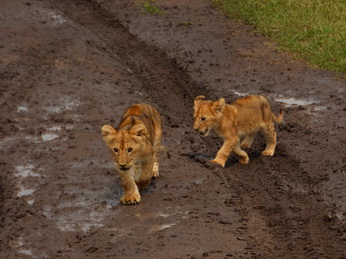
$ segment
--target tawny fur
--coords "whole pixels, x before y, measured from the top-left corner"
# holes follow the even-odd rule
[[[139,191],[144,189],[151,181],[152,177],[158,177],[159,173],[158,169],[159,165],[158,158],[160,152],[165,152],[165,148],[161,146],[162,131],[161,118],[159,112],[154,108],[147,104],[136,104],[131,107],[125,112],[119,125],[116,129],[109,125],[104,125],[102,128],[103,139],[110,149],[120,176],[121,182],[124,190],[124,194],[120,201],[125,204],[135,204],[140,202],[141,198]]]
[[[211,161],[224,167],[229,156],[232,152],[240,158],[240,163],[245,164],[249,163],[249,158],[247,154],[243,149],[250,148],[258,131],[262,131],[266,139],[266,147],[262,154],[268,156],[273,156],[276,145],[276,134],[273,120],[277,123],[281,123],[283,119],[283,111],[281,110],[278,118],[272,113],[269,102],[265,97],[258,95],[252,95],[240,99],[231,104],[226,104],[223,97],[216,101],[205,100],[205,96],[197,96],[194,101],[194,128],[201,136],[206,137],[212,129],[224,140],[224,144],[218,152],[215,159]],[[241,138],[244,141],[240,142]]]

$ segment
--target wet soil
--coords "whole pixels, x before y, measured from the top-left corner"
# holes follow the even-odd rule
[[[329,71],[315,69],[276,50],[275,44],[255,33],[251,27],[229,20],[207,0],[176,1],[158,0],[153,3],[162,11],[160,15],[149,14],[139,1],[99,0],[56,1],[50,0],[8,0],[0,2],[0,94],[0,171],[0,252],[2,258],[346,258],[346,152],[345,145],[346,109],[345,78]],[[258,136],[249,151],[250,163],[242,166],[233,155],[224,169],[212,164],[208,160],[214,157],[223,142],[215,135],[202,139],[192,130],[193,98],[202,93],[212,100],[223,96],[229,103],[247,94],[263,94],[270,100],[275,114],[283,107],[285,113],[284,122],[277,127],[278,137],[277,151],[273,157],[261,157],[260,152],[264,147],[263,137]],[[100,129],[105,123],[116,126],[126,108],[140,102],[147,102],[160,110],[164,123],[164,144],[171,152],[171,159],[161,158],[160,175],[142,195],[142,203],[134,206],[119,205],[118,200],[122,192],[110,153],[102,141]]]

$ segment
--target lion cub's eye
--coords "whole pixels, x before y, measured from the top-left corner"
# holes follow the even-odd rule
[[[133,151],[133,148],[128,148],[127,152],[128,150],[128,154],[129,153]]]
[[[206,119],[207,118],[203,117],[202,116],[201,121],[205,121]]]
[[[113,148],[113,151],[116,153],[118,153],[118,149],[117,148]]]

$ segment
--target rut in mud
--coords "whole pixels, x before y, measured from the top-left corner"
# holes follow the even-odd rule
[[[249,152],[250,162],[247,166],[238,164],[237,158],[231,157],[225,170],[214,165],[207,160],[213,157],[222,143],[216,135],[202,140],[192,130],[193,97],[202,93],[212,100],[222,96],[234,101],[238,96],[214,85],[201,85],[196,75],[184,67],[179,53],[172,57],[172,51],[168,54],[165,50],[130,33],[112,11],[96,1],[52,1],[48,3],[34,2],[32,8],[44,8],[58,17],[63,17],[65,27],[49,27],[50,32],[45,30],[46,23],[34,23],[35,33],[47,33],[53,39],[46,39],[37,46],[33,44],[34,53],[24,53],[29,58],[9,61],[4,74],[13,76],[3,78],[5,82],[14,87],[11,94],[5,87],[1,90],[9,99],[3,105],[2,121],[11,125],[1,128],[7,137],[3,145],[1,169],[7,173],[1,182],[4,203],[1,208],[2,226],[1,248],[7,256],[49,257],[112,257],[133,258],[140,255],[146,258],[189,258],[233,256],[237,258],[343,258],[345,244],[343,218],[334,216],[333,205],[326,203],[321,187],[326,175],[314,172],[319,155],[316,151],[311,151],[317,160],[308,162],[299,156],[312,142],[317,150],[324,142],[320,132],[311,130],[311,120],[302,121],[306,116],[302,107],[286,108],[285,124],[278,126],[279,143],[275,157],[261,157],[260,152],[265,145],[260,135]],[[143,200],[138,206],[118,206],[119,187],[110,157],[101,140],[100,129],[103,124],[117,124],[124,109],[135,102],[147,102],[158,108],[164,118],[164,143],[172,154],[171,160],[161,159],[161,176],[143,195]],[[10,187],[17,188],[18,174],[25,172],[29,175],[29,181],[20,183],[33,193],[16,197]],[[131,5],[119,4],[119,10],[132,12]],[[19,88],[17,84],[26,88],[24,103]],[[32,68],[23,75],[17,74],[20,68],[25,71],[26,67]],[[196,64],[198,57],[191,55],[187,59]],[[273,101],[274,112],[278,112],[279,104]],[[7,115],[14,110],[19,112],[12,118]],[[261,94],[272,94],[266,86]],[[26,152],[34,144],[33,153]],[[334,170],[339,170],[340,164],[336,163]],[[317,138],[321,138],[321,144],[315,143]],[[13,148],[19,143],[23,144],[17,149]],[[185,11],[178,3],[176,8]],[[64,108],[58,107],[60,100]]]

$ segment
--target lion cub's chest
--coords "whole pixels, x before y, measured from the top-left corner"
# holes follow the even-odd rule
[[[133,178],[136,182],[140,181],[141,176],[142,178],[142,173],[145,171],[152,171],[154,162],[154,156],[153,154],[149,154],[147,153],[144,157],[140,158],[141,157],[138,157],[134,160],[133,165],[129,173],[130,173]]]

